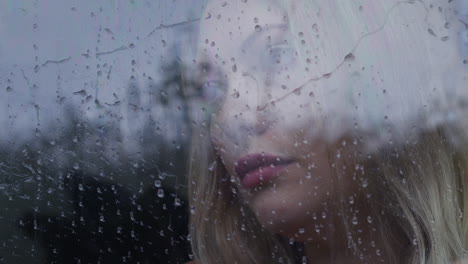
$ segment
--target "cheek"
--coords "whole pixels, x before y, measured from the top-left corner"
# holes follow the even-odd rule
[[[308,89],[306,89],[298,93],[288,94],[279,101],[275,103],[271,111],[272,114],[276,115],[278,121],[277,125],[277,129],[288,135],[293,135],[297,138],[294,139],[296,145],[306,145],[324,136],[323,130],[324,132],[325,124],[321,102],[314,97],[315,94]],[[310,96],[304,93],[310,93]]]
[[[261,190],[258,190],[254,193],[242,193],[249,206],[257,216],[257,219],[271,231],[277,233],[285,232],[290,234],[297,233],[299,229],[308,225],[314,221],[313,217],[322,216],[324,212],[328,212],[325,217],[331,217],[330,213],[334,210],[329,210],[339,198],[339,193],[336,182],[328,169],[325,165],[323,170],[317,168],[309,174],[303,167],[296,167],[290,170],[288,174],[275,180],[276,185],[272,184],[267,186]]]
[[[217,155],[230,175],[234,175],[235,153],[237,154],[238,144],[233,133],[229,132],[229,128],[224,122],[221,114],[212,119],[210,129],[210,135],[212,144],[215,151],[215,155]]]
[[[285,155],[293,157],[305,163],[307,159],[316,163],[316,155],[323,156],[324,149],[326,146],[325,140],[322,139],[318,132],[319,128],[312,127],[318,123],[313,121],[315,120],[305,118],[307,117],[296,118],[296,120],[290,120],[294,117],[289,117],[279,121],[272,130],[275,139],[270,142]]]
[[[274,210],[274,208],[282,208],[282,204],[287,206],[283,209],[298,207],[311,208],[318,208],[322,202],[334,197],[341,185],[333,172],[328,156],[327,144],[322,142],[311,144],[302,144],[296,148],[292,143],[278,141],[274,143],[284,144],[284,147],[280,145],[280,148],[291,153],[295,153],[298,161],[294,164],[284,173],[279,176],[272,182],[260,189],[253,192],[243,192],[243,194],[255,209],[262,211]],[[342,182],[347,181],[342,178]]]

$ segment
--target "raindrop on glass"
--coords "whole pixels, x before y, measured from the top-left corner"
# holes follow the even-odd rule
[[[159,198],[163,198],[165,195],[164,194],[164,190],[162,189],[158,189],[157,194],[157,195]]]
[[[181,200],[179,198],[175,198],[174,205],[177,206],[181,206]]]
[[[161,187],[161,181],[160,180],[156,180],[154,183],[155,187],[157,187],[157,188]]]

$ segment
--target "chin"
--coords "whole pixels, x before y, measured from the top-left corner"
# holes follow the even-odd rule
[[[274,189],[273,186],[268,186],[268,189],[264,187],[263,190],[260,190],[249,196],[247,200],[248,205],[255,215],[260,224],[266,229],[272,233],[290,237],[298,234],[300,229],[304,228],[305,224],[310,222],[312,220],[310,212],[303,206],[301,206],[301,201],[306,199],[306,197],[299,195],[296,191],[295,196],[291,196],[289,190],[279,189],[280,188]]]

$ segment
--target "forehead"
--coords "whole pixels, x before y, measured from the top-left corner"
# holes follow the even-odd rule
[[[378,53],[382,54],[403,49],[429,50],[438,49],[440,45],[448,44],[438,40],[433,36],[448,36],[453,34],[459,23],[452,18],[454,4],[435,0],[430,0],[431,5],[440,7],[430,9],[422,2],[407,2],[395,0],[378,0],[366,2],[357,1],[317,0],[299,0],[295,1],[269,0],[210,0],[206,6],[200,26],[199,43],[199,55],[206,54],[210,57],[215,57],[224,61],[235,59],[243,49],[242,44],[252,34],[264,38],[282,33],[277,31],[270,33],[268,29],[273,25],[287,25],[289,36],[300,55],[319,59],[315,64],[309,67],[310,71],[319,72],[322,68],[332,69],[341,63],[350,52],[356,53],[360,52],[370,60]],[[454,26],[444,26],[453,22]],[[397,52],[398,56],[407,56]],[[264,34],[254,34],[260,31]]]
[[[273,29],[278,29],[287,22],[286,12],[281,7],[278,1],[266,0],[249,1],[241,0],[232,1],[212,0],[206,6],[200,26],[200,33],[199,37],[200,51],[205,51],[209,53],[208,55],[230,55],[234,56],[239,50],[241,45],[256,33],[260,34]]]

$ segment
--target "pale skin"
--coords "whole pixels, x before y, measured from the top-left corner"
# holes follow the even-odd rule
[[[255,214],[260,223],[270,231],[305,243],[307,256],[314,263],[362,263],[362,258],[371,263],[381,262],[384,254],[379,244],[380,238],[370,231],[361,233],[361,244],[372,244],[374,249],[361,258],[349,254],[342,218],[337,215],[339,198],[344,197],[354,204],[361,204],[352,216],[356,218],[355,229],[372,230],[372,224],[366,209],[366,196],[360,193],[360,183],[351,177],[337,179],[330,170],[329,150],[330,144],[350,144],[354,140],[343,135],[331,143],[317,136],[322,134],[320,120],[321,106],[308,96],[309,91],[298,95],[286,96],[305,83],[311,86],[331,86],[346,83],[350,76],[349,70],[337,68],[331,81],[326,80],[309,83],[311,72],[320,70],[312,65],[306,72],[293,40],[298,37],[291,29],[286,12],[274,1],[256,1],[234,1],[226,6],[223,1],[210,1],[206,9],[201,27],[199,60],[208,62],[211,66],[213,83],[222,83],[226,96],[213,116],[210,130],[214,147],[240,194]],[[236,161],[241,157],[253,153],[265,153],[288,158],[295,161],[273,179],[263,182],[254,188],[244,188],[235,172]],[[334,65],[341,61],[331,58],[320,63]],[[347,153],[332,153],[346,158]],[[350,176],[355,168],[348,168]]]
[[[330,176],[327,153],[327,144],[323,141],[312,141],[308,136],[305,128],[295,125],[288,125],[288,118],[304,119],[297,116],[290,117],[280,109],[286,109],[292,105],[304,104],[304,109],[297,110],[298,116],[302,111],[304,115],[315,107],[291,97],[264,111],[256,110],[268,102],[269,98],[277,98],[298,86],[306,79],[306,74],[299,70],[296,54],[286,41],[292,37],[284,14],[278,6],[267,6],[262,1],[248,2],[249,7],[241,10],[231,9],[224,9],[214,0],[206,9],[214,19],[219,13],[223,19],[203,25],[201,40],[208,39],[208,44],[203,46],[207,51],[207,60],[216,67],[223,68],[229,87],[227,94],[239,93],[239,96],[227,96],[220,111],[216,115],[212,122],[211,133],[215,147],[230,175],[235,176],[234,164],[237,159],[243,155],[262,152],[294,159],[294,163],[272,180],[265,182],[258,187],[250,190],[242,187],[237,177],[233,177],[242,195],[257,215],[258,220],[270,230],[288,237],[307,242],[307,252],[316,263],[329,263],[328,241],[341,241],[345,243],[334,243],[336,247],[346,247],[345,237],[342,237],[342,225],[337,224],[334,212],[338,211],[334,201],[339,192],[353,195],[355,183],[348,179],[341,179],[341,183],[349,188],[346,190],[328,187],[336,185],[337,180]],[[269,60],[271,52],[291,52],[285,60],[290,60],[287,65],[279,63],[277,69],[268,72],[261,60]],[[339,263],[341,259],[351,264],[349,255],[339,256],[335,255],[333,259]],[[233,73],[231,59],[235,61],[237,71]],[[356,217],[365,219],[365,214],[362,210]],[[262,31],[254,26],[257,17]],[[230,35],[235,35],[235,41],[230,41]],[[276,45],[279,49],[271,51],[271,47]],[[231,63],[223,66],[223,60]],[[373,238],[369,233],[369,242]]]

